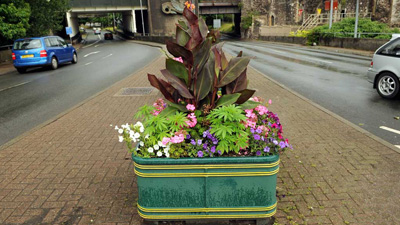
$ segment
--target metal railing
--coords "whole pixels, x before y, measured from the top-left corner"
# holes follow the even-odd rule
[[[12,48],[13,45],[3,45],[5,46],[0,46],[0,51],[7,50],[13,49]]]

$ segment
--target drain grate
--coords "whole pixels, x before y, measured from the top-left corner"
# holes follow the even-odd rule
[[[151,87],[131,87],[127,88],[123,88],[118,91],[114,96],[142,96],[156,94],[155,89]]]

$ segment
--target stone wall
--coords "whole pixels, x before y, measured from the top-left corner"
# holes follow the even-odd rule
[[[3,62],[12,61],[11,50],[12,49],[7,49],[9,50],[0,50],[0,62]]]
[[[162,12],[162,4],[166,2],[170,2],[167,0],[159,0],[155,1],[149,1],[148,8],[149,14],[149,18],[150,34],[153,35],[160,35],[171,36],[175,34],[176,28],[175,24],[177,23],[178,19],[182,17],[182,15],[180,14],[176,14],[174,15],[170,14],[166,14]]]

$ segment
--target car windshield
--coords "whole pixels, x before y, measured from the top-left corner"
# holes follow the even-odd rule
[[[40,48],[42,47],[42,43],[41,43],[40,39],[26,39],[24,40],[16,41],[14,44],[14,50],[20,50],[35,49]]]

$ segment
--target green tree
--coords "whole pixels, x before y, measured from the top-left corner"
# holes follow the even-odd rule
[[[70,0],[24,0],[30,4],[32,12],[29,22],[31,26],[28,31],[28,36],[42,36],[59,31],[64,28],[63,27],[62,23],[65,18],[66,13],[70,8]]]
[[[27,28],[29,27],[29,18],[31,14],[31,10],[29,4],[27,4],[22,0],[1,0],[0,9],[0,45],[12,43],[11,42],[15,39],[23,37],[26,35]]]

